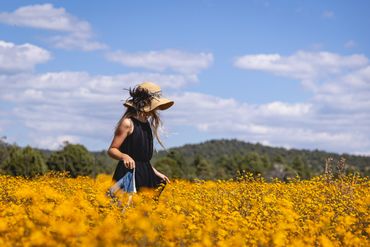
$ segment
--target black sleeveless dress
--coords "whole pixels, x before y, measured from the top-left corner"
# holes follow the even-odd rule
[[[166,181],[162,179],[155,174],[150,162],[153,154],[153,137],[151,128],[149,122],[143,122],[137,119],[132,117],[131,119],[134,125],[134,129],[132,133],[126,137],[124,141],[121,145],[119,149],[122,153],[129,155],[135,162],[135,187],[138,192],[143,188],[155,188],[162,187],[158,191],[157,197],[163,191]],[[124,166],[122,159],[120,160],[117,165],[114,173],[112,179],[115,183],[127,173],[130,169]]]

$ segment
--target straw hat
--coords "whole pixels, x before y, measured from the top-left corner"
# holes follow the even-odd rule
[[[128,107],[132,107],[140,111],[149,112],[156,109],[163,110],[167,109],[173,105],[174,101],[170,100],[161,96],[161,90],[160,86],[152,82],[143,82],[135,87],[132,91],[130,88],[130,93],[131,97],[125,101],[124,105]]]

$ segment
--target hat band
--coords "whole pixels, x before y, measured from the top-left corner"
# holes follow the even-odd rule
[[[134,91],[131,91],[131,89],[129,89],[131,97],[125,101],[128,102],[132,102],[131,106],[140,111],[145,107],[147,106],[152,107],[153,103],[155,104],[158,102],[160,102],[162,97],[162,92],[161,90],[155,91],[149,91],[147,88],[143,87],[142,88],[144,92],[143,93],[139,93],[139,95],[134,95]],[[154,103],[154,99],[155,101],[156,103]]]
[[[155,92],[149,92],[150,95],[154,97],[159,98],[162,96],[162,91],[157,91]]]
[[[160,99],[162,96],[162,91],[158,91],[154,92],[148,92],[152,97],[152,99],[154,99],[158,101],[160,101]]]

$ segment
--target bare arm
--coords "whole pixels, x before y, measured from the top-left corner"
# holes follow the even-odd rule
[[[125,118],[120,125],[115,133],[115,135],[109,148],[108,149],[107,154],[114,159],[119,160],[123,160],[125,166],[130,169],[135,167],[135,163],[133,159],[128,155],[124,153],[122,153],[119,149],[120,146],[129,134],[131,134],[133,130],[133,125],[130,119],[126,118]]]
[[[153,169],[155,174],[162,179],[163,179],[167,182],[170,183],[170,182],[169,178],[165,175],[158,171],[152,166]]]

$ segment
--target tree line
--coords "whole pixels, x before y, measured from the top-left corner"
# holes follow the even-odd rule
[[[369,167],[370,157],[363,156],[341,155],[315,150],[311,151],[305,150],[289,150],[281,148],[274,148],[261,145],[247,143],[236,140],[213,140],[198,144],[188,145],[155,153],[152,160],[153,166],[171,178],[198,179],[210,180],[217,179],[228,179],[237,177],[247,173],[259,174],[268,180],[275,178],[285,180],[289,178],[298,176],[302,179],[308,179],[323,172],[326,158],[331,157],[338,159],[344,156],[349,163],[346,168],[347,173],[357,172],[363,175],[370,175]],[[51,171],[67,171],[71,177],[84,176],[95,176],[101,173],[112,174],[118,162],[109,157],[105,150],[98,152],[90,152],[82,145],[65,142],[59,151],[41,150],[27,146],[22,148],[14,144],[8,144],[3,137],[0,141],[0,173],[15,176],[33,177]]]
[[[72,144],[68,142],[64,142],[62,149],[57,151],[43,150],[36,149],[29,146],[24,147],[20,147],[15,144],[9,144],[4,141],[5,137],[0,140],[0,173],[15,176],[33,177],[35,176],[44,174],[48,171],[67,171],[71,177],[84,176],[95,176],[100,173],[109,173],[109,169],[112,169],[112,163],[105,153],[105,151],[94,153],[89,152],[82,144]]]
[[[342,159],[346,161],[345,168],[345,173],[357,173],[363,176],[370,176],[370,157],[358,155],[340,154],[316,150],[307,150],[289,149],[277,147],[270,147],[258,143],[254,144],[241,141],[234,139],[222,139],[220,140],[212,140],[196,144],[190,144],[175,148],[169,149],[169,152],[159,151],[154,159],[159,167],[176,177],[211,179],[225,179],[234,178],[240,174],[247,173],[259,174],[267,180],[271,180],[275,178],[286,180],[290,177],[294,177],[298,176],[302,179],[308,179],[314,176],[324,173],[326,160],[330,157],[334,162],[338,162]],[[171,165],[165,165],[172,160],[179,160],[181,158],[181,165],[174,166],[173,161]]]

